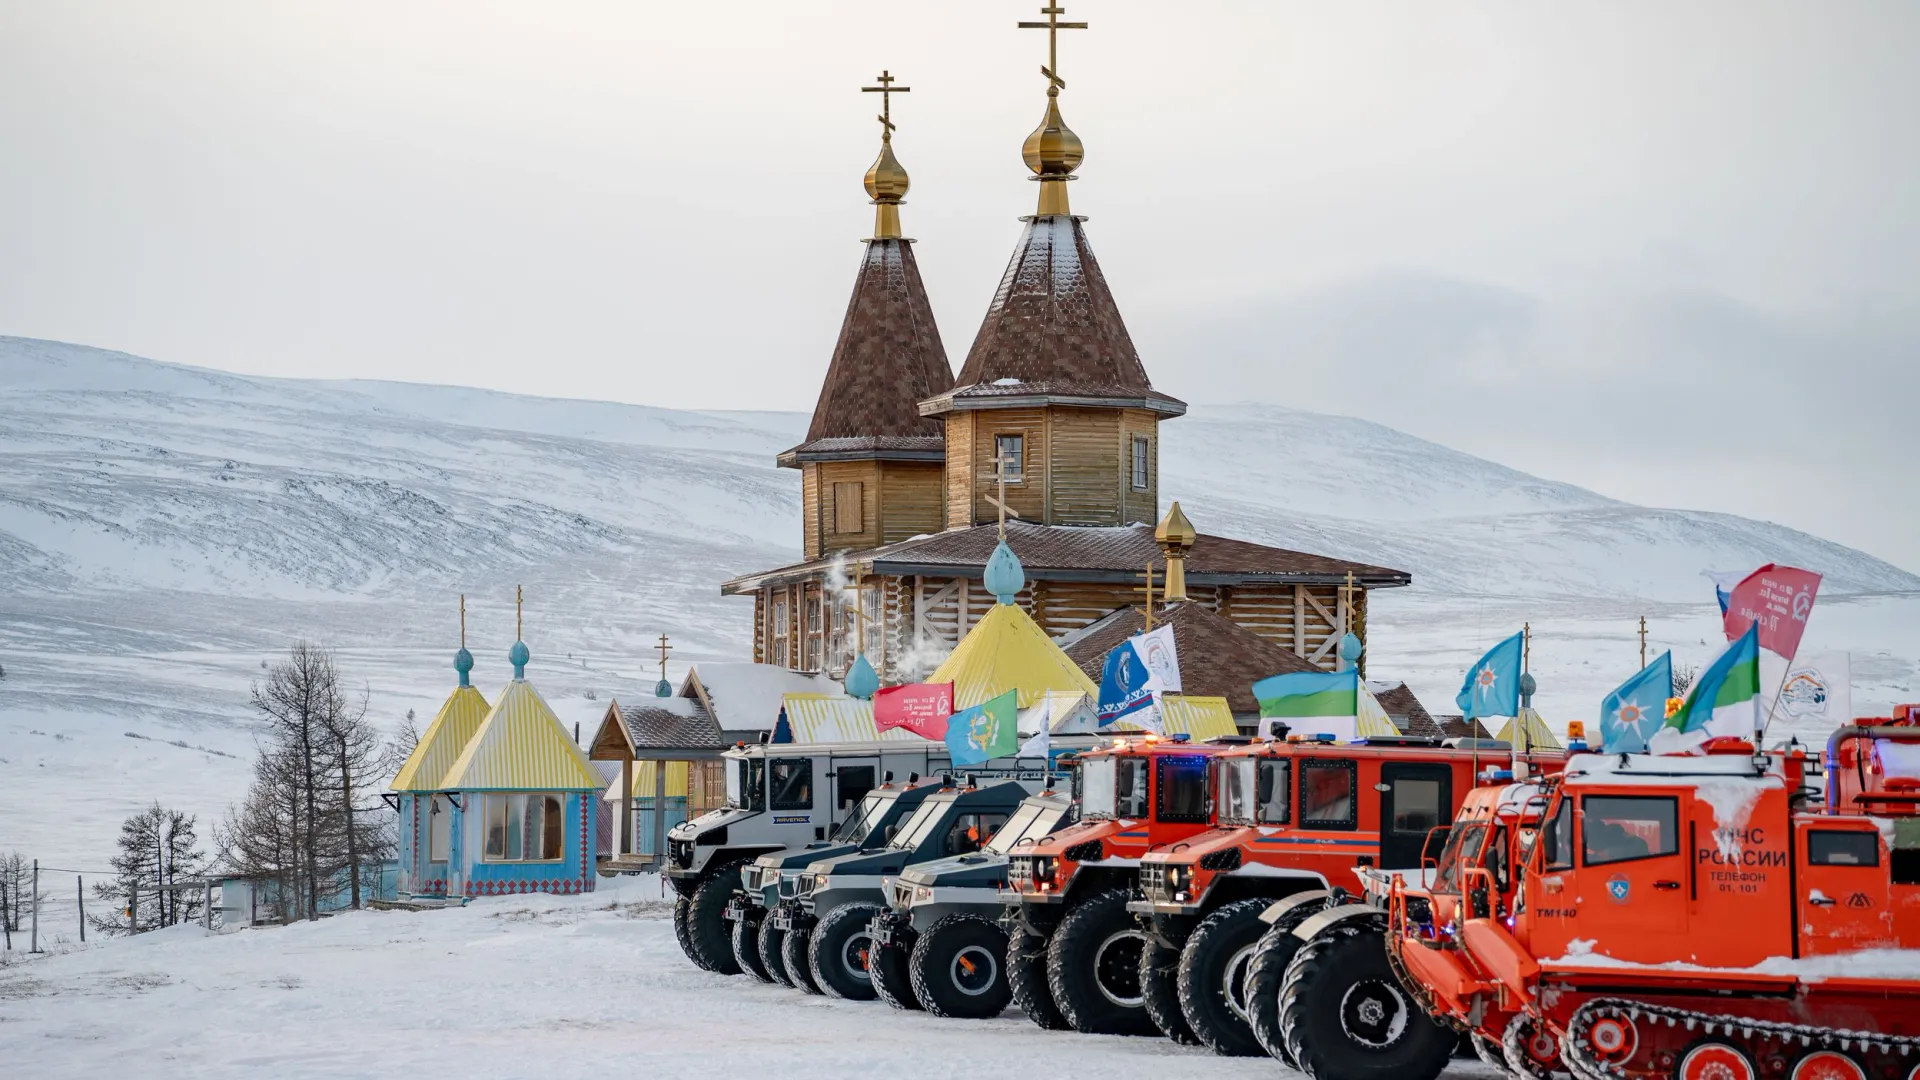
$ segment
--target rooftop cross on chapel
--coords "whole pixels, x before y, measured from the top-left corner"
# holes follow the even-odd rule
[[[862,92],[876,92],[882,94],[883,112],[876,118],[882,126],[882,146],[878,157],[865,175],[865,186],[876,208],[874,239],[898,239],[902,235],[898,207],[909,188],[909,176],[892,151],[891,139],[895,126],[891,120],[890,105],[891,93],[910,93],[911,87],[892,85],[897,81],[888,70],[884,70],[877,79],[880,85],[861,87]]]
[[[1058,17],[1066,13],[1063,5],[1047,5],[1040,10],[1047,16],[1046,22],[1022,21],[1017,24],[1019,28],[1048,30],[1048,63],[1039,69],[1048,81],[1048,106],[1042,123],[1027,139],[1023,147],[1023,158],[1041,184],[1037,215],[1066,215],[1070,213],[1065,182],[1074,179],[1073,171],[1084,158],[1083,143],[1065,123],[1058,108],[1059,92],[1067,85],[1059,75],[1057,55],[1058,31],[1065,29],[1088,29],[1088,22],[1062,22]]]

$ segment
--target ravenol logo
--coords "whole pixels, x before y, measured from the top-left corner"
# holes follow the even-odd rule
[[[809,822],[810,818],[806,815],[800,815],[796,816],[775,816],[773,820],[775,824],[803,824]]]
[[[1629,901],[1631,885],[1629,880],[1623,876],[1617,875],[1607,881],[1606,886],[1608,894],[1615,903],[1625,903]]]

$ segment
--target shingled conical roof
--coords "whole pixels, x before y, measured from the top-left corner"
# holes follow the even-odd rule
[[[1030,217],[951,394],[929,404],[938,412],[957,407],[985,407],[995,399],[1065,398],[1132,404],[1175,415],[1185,412],[1184,403],[1154,390],[1090,246],[1081,219],[1064,213]]]
[[[780,455],[779,464],[793,467],[801,461],[876,457],[880,458],[942,460],[944,451],[941,421],[921,415],[916,404],[951,388],[952,375],[908,239],[870,239],[805,442]]]

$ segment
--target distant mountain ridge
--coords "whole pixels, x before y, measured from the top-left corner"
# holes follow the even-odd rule
[[[732,572],[769,567],[798,556],[798,481],[772,459],[805,432],[805,414],[678,410],[415,384],[259,378],[176,365],[83,346],[0,336],[0,584],[34,591],[170,589],[255,596],[433,592],[458,579],[575,567],[593,579],[644,578],[702,609],[717,600],[717,583]],[[1180,499],[1202,531],[1394,566],[1415,573],[1416,588],[1449,594],[1633,597],[1683,603],[1706,595],[1698,570],[1784,560],[1825,572],[1830,594],[1920,590],[1919,577],[1858,551],[1776,525],[1715,513],[1643,508],[1477,458],[1362,420],[1261,405],[1201,406],[1162,427],[1162,497]]]

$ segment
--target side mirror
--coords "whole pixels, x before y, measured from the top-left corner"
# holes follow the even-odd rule
[[[894,838],[898,829],[898,825],[894,824],[889,824],[884,831],[884,840],[890,843]]]

